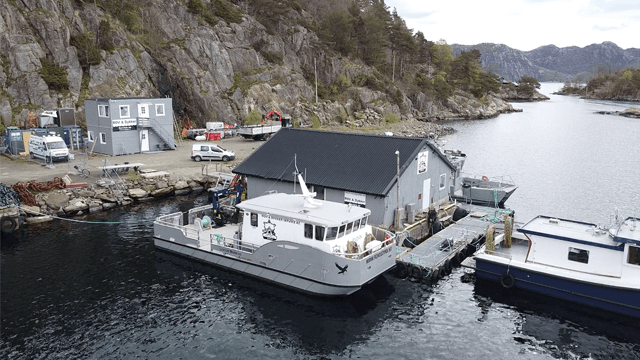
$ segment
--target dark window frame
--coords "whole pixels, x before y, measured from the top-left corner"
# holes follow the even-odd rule
[[[587,250],[571,247],[569,247],[568,252],[568,260],[581,263],[588,264],[589,258],[589,251]]]

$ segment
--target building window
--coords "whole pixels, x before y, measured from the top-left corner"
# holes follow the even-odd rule
[[[129,118],[130,116],[129,109],[129,105],[121,105],[119,106],[120,112],[120,118]]]
[[[106,138],[106,134],[104,133],[100,133],[100,141],[102,144],[106,144],[107,143]]]
[[[251,226],[256,227],[258,226],[258,217],[257,213],[251,213],[251,217],[250,222]]]
[[[630,244],[629,249],[628,262],[629,264],[640,265],[640,247],[632,246]]]
[[[88,141],[90,142],[94,142],[95,140],[94,136],[94,132],[92,131],[88,131]]]
[[[100,118],[101,117],[109,117],[109,106],[107,105],[98,105],[98,110]]]
[[[156,116],[164,116],[165,114],[164,104],[156,104],[155,106],[156,112]]]
[[[309,224],[304,224],[304,237],[307,238],[312,239],[313,237],[313,225]]]
[[[324,239],[325,232],[325,228],[322,226],[316,226],[315,229],[315,239],[319,241],[323,241]]]
[[[590,251],[581,249],[569,247],[568,260],[587,264],[588,262],[589,256],[589,252]]]
[[[440,177],[440,181],[439,188],[441,190],[445,188],[446,184],[446,174],[442,174]]]

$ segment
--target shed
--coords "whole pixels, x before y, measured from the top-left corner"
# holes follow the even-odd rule
[[[317,193],[316,197],[325,200],[362,206],[371,210],[370,222],[389,227],[394,221],[394,215],[396,207],[403,208],[411,204],[417,210],[426,209],[449,198],[449,188],[455,185],[457,174],[456,168],[433,143],[424,138],[384,136],[288,128],[283,128],[232,171],[237,174],[245,175],[247,179],[248,197],[253,198],[274,190],[278,192],[297,193],[302,192],[294,179],[296,163],[311,191]],[[398,159],[400,178],[398,194],[396,184]]]

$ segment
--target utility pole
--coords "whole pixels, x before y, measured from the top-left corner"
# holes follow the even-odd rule
[[[397,167],[396,196],[396,223],[395,228],[397,232],[400,228],[400,209],[399,194],[400,190],[399,183],[400,178],[399,163],[399,154],[400,154],[398,150],[396,150],[395,155],[396,153],[397,163]]]
[[[316,107],[318,103],[318,93],[317,86],[318,88],[317,74],[317,70],[316,59],[314,56],[314,67],[315,79],[315,83],[316,103]]]

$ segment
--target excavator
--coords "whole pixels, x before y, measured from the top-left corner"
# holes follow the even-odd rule
[[[260,124],[260,125],[264,125],[265,124],[269,121],[281,121],[282,117],[281,118],[281,113],[275,110],[270,111],[272,112],[267,113]]]

